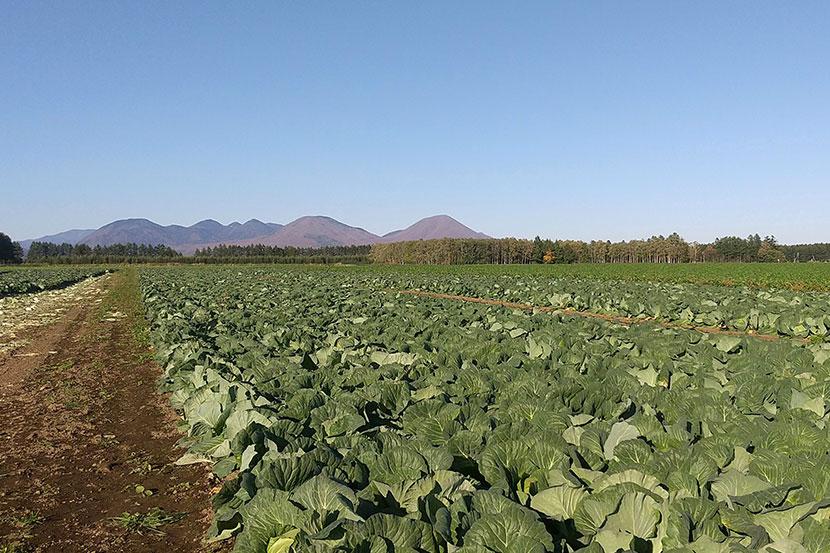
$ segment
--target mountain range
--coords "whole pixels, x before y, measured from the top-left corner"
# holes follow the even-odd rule
[[[120,243],[159,244],[167,245],[185,254],[191,254],[197,249],[223,244],[230,245],[264,244],[274,246],[315,247],[350,245],[358,245],[444,238],[490,238],[485,234],[473,230],[447,215],[437,215],[422,219],[404,229],[393,231],[381,236],[324,216],[303,216],[287,224],[267,223],[252,219],[244,223],[235,222],[225,225],[211,219],[201,221],[190,226],[174,225],[160,225],[147,219],[138,218],[118,220],[96,229],[75,229],[52,235],[20,241],[25,251],[33,241],[107,246]]]
[[[78,243],[84,238],[95,231],[97,229],[74,229],[55,234],[43,236],[35,239],[27,239],[19,241],[23,250],[27,252],[32,242],[37,241],[58,244],[68,243],[73,245]]]

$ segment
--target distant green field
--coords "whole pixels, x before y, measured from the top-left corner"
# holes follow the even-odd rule
[[[784,289],[799,291],[830,291],[830,263],[698,263],[694,264],[576,264],[530,265],[353,265],[291,264],[283,266],[294,270],[325,271],[335,270],[382,274],[513,275],[525,275],[537,277],[567,277],[638,282],[685,283]],[[26,270],[26,268],[0,267],[0,272]],[[249,264],[217,265],[213,267],[243,267]],[[166,264],[147,264],[148,267],[170,265]],[[256,263],[250,266],[264,266]],[[41,266],[45,270],[51,266]],[[192,265],[196,268],[202,265]]]
[[[526,271],[535,274],[550,274],[556,276],[568,276],[609,280],[644,281],[747,286],[761,288],[786,288],[796,290],[815,290],[826,291],[830,290],[830,263],[702,263],[698,264],[585,264],[533,266],[518,266],[509,270]]]
[[[362,272],[371,271],[413,274],[442,274],[517,275],[585,278],[607,280],[664,282],[669,283],[684,283],[788,289],[799,291],[830,291],[830,263],[699,263],[695,264],[564,264],[542,265],[459,265],[401,266],[377,265],[355,269]],[[324,267],[313,267],[319,270]]]

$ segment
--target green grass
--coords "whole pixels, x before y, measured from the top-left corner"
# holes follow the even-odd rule
[[[38,525],[43,521],[43,517],[39,513],[32,511],[30,511],[25,514],[15,519],[15,525],[19,527],[27,530],[34,526]]]
[[[131,329],[135,340],[139,347],[137,363],[152,359],[152,354],[149,350],[150,345],[147,324],[144,318],[143,308],[138,281],[138,270],[133,266],[127,266],[113,275],[113,282],[109,292],[105,297],[99,308],[100,317],[104,318],[115,312],[121,313],[125,318]]]
[[[44,517],[35,511],[26,511],[22,513],[11,514],[0,516],[0,521],[8,523],[16,530],[3,537],[3,541],[0,545],[0,553],[25,553],[31,550],[25,543],[28,539],[32,537],[31,532],[32,529],[43,522]]]

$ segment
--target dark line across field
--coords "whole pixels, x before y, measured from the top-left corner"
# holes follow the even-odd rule
[[[784,337],[777,335],[731,330],[715,327],[698,326],[662,321],[652,318],[635,318],[578,310],[504,301],[495,299],[455,295],[411,289],[405,290],[390,290],[391,292],[435,299],[441,299],[505,307],[507,308],[556,314],[564,314],[579,317],[592,318],[623,325],[650,324],[665,328],[691,330],[709,334],[718,334],[754,338],[766,341],[779,341]],[[794,342],[809,343],[804,339],[792,338]]]

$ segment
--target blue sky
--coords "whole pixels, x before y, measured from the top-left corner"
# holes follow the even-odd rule
[[[472,227],[496,236],[624,239],[676,232],[703,242],[725,234],[772,233],[785,242],[830,241],[830,2],[817,2],[263,2],[259,3],[3,2],[0,63],[0,229],[18,240],[72,228],[96,227],[118,218],[146,217],[163,224],[258,219],[283,223],[305,214],[324,214],[381,234],[435,213],[448,213]]]

